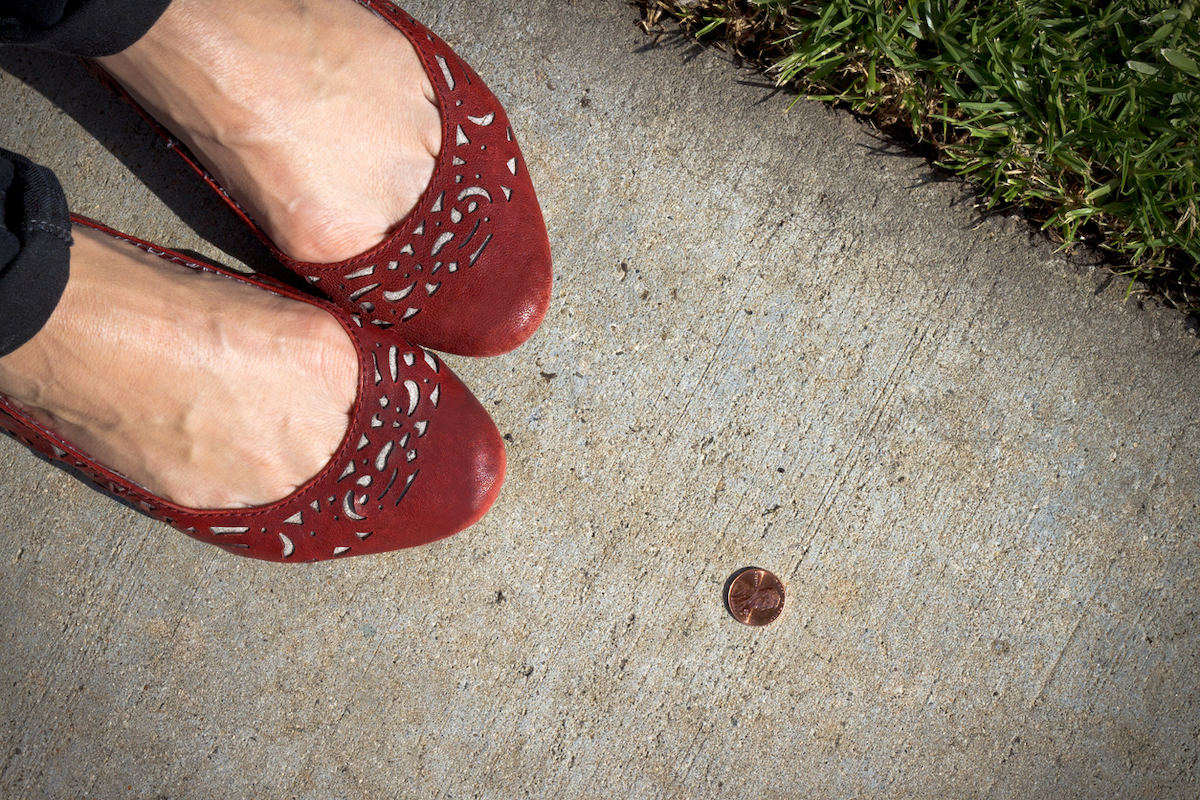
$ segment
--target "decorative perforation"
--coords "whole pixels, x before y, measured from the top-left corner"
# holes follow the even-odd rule
[[[339,279],[338,294],[361,309],[371,323],[386,325],[407,322],[420,314],[426,303],[455,282],[466,280],[494,236],[495,203],[507,203],[528,183],[510,180],[518,173],[521,156],[511,130],[493,95],[471,77],[471,69],[431,34],[424,35],[424,45],[434,51],[432,59],[437,68],[428,70],[444,115],[449,117],[442,154],[431,183],[445,186],[451,177],[460,190],[450,194],[443,190],[425,199],[414,211],[407,227],[376,262],[354,270]],[[390,5],[379,4],[377,13],[415,27],[412,19]],[[457,254],[446,259],[445,252]],[[431,279],[435,273],[445,277]]]
[[[422,349],[389,341],[376,341],[369,349],[365,366],[368,376],[356,414],[358,428],[349,435],[346,445],[315,481],[323,493],[313,500],[311,490],[296,496],[300,505],[287,503],[227,513],[185,509],[158,499],[122,476],[93,463],[0,397],[0,429],[36,452],[75,468],[93,483],[136,508],[202,540],[239,554],[283,560],[312,560],[354,555],[355,545],[344,540],[352,535],[352,542],[365,542],[375,534],[375,519],[382,517],[383,530],[392,529],[395,512],[418,480],[422,467],[422,449],[415,444],[434,426],[442,389],[443,366],[437,356]],[[354,523],[349,532],[324,539],[317,531],[345,529]],[[192,268],[197,266],[176,254],[157,252]],[[354,328],[362,328],[362,319],[350,318]],[[147,250],[137,239],[121,237]]]

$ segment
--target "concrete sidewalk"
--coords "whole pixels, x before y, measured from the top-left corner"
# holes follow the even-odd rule
[[[424,549],[292,569],[234,558],[127,510],[6,440],[0,441],[0,603],[4,603],[0,796],[16,798],[954,798],[1193,798],[1200,795],[1199,537],[1200,345],[1176,313],[1141,310],[1002,218],[980,223],[968,192],[882,141],[848,115],[776,95],[714,53],[643,36],[623,3],[416,1],[409,9],[456,46],[507,104],[536,180],[556,254],[554,306],[536,338],[514,354],[486,361],[450,360],[509,436],[510,475],[496,507],[475,529]],[[58,169],[75,210],[165,245],[261,267],[266,255],[148,130],[70,60],[15,49],[0,53],[4,88],[0,143]],[[739,626],[721,605],[727,576],[747,564],[776,571],[790,592],[782,619],[762,630]]]

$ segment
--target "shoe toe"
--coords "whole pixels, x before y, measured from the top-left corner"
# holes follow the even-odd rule
[[[375,252],[347,262],[330,288],[333,300],[395,330],[403,339],[437,351],[468,356],[494,356],[513,350],[531,337],[545,317],[551,297],[553,275],[548,233],[527,165],[505,110],[480,77],[439,38],[407,14],[395,9],[383,15],[407,36],[422,59],[437,94],[443,118],[442,152],[425,196],[392,238]],[[298,271],[314,271],[313,265],[288,264]]]
[[[387,550],[424,544],[444,538],[468,528],[482,518],[496,500],[505,476],[506,457],[503,439],[487,412],[466,386],[443,366],[436,416],[431,419],[426,433],[408,445],[403,457],[412,457],[415,477],[409,490],[395,508],[395,519],[379,516],[372,547]]]
[[[504,442],[487,412],[461,380],[436,355],[384,335],[372,335],[368,326],[358,331],[364,354],[359,397],[343,448],[304,495],[334,499],[324,510],[322,528],[295,557],[307,560],[382,552],[422,545],[454,534],[477,522],[494,503],[502,484],[506,465]]]
[[[425,331],[423,339],[431,349],[466,356],[496,356],[512,351],[531,338],[546,316],[552,293],[552,272],[548,241],[544,237],[531,241],[519,242],[497,249],[494,263],[477,265],[482,273],[485,269],[490,275],[476,277],[456,301],[456,309],[440,315],[440,324]]]

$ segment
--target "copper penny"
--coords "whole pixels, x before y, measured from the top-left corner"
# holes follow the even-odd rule
[[[756,567],[747,567],[735,573],[729,580],[726,586],[725,598],[727,608],[733,617],[742,623],[751,626],[764,626],[776,620],[782,612],[785,599],[785,592],[783,584],[774,573]]]

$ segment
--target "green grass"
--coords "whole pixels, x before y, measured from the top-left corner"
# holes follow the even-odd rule
[[[1128,0],[1121,2],[1082,2],[1075,0],[832,0],[635,0],[643,9],[648,30],[667,14],[700,38],[717,41],[764,68],[780,84],[872,116],[885,130],[900,127],[936,149],[938,164],[978,184],[989,207],[1020,206],[1066,247],[1088,240],[1108,250],[1116,270],[1148,283],[1176,302],[1194,310],[1200,305],[1200,241],[1195,237],[1200,220],[1200,29],[1194,16],[1197,0]]]

